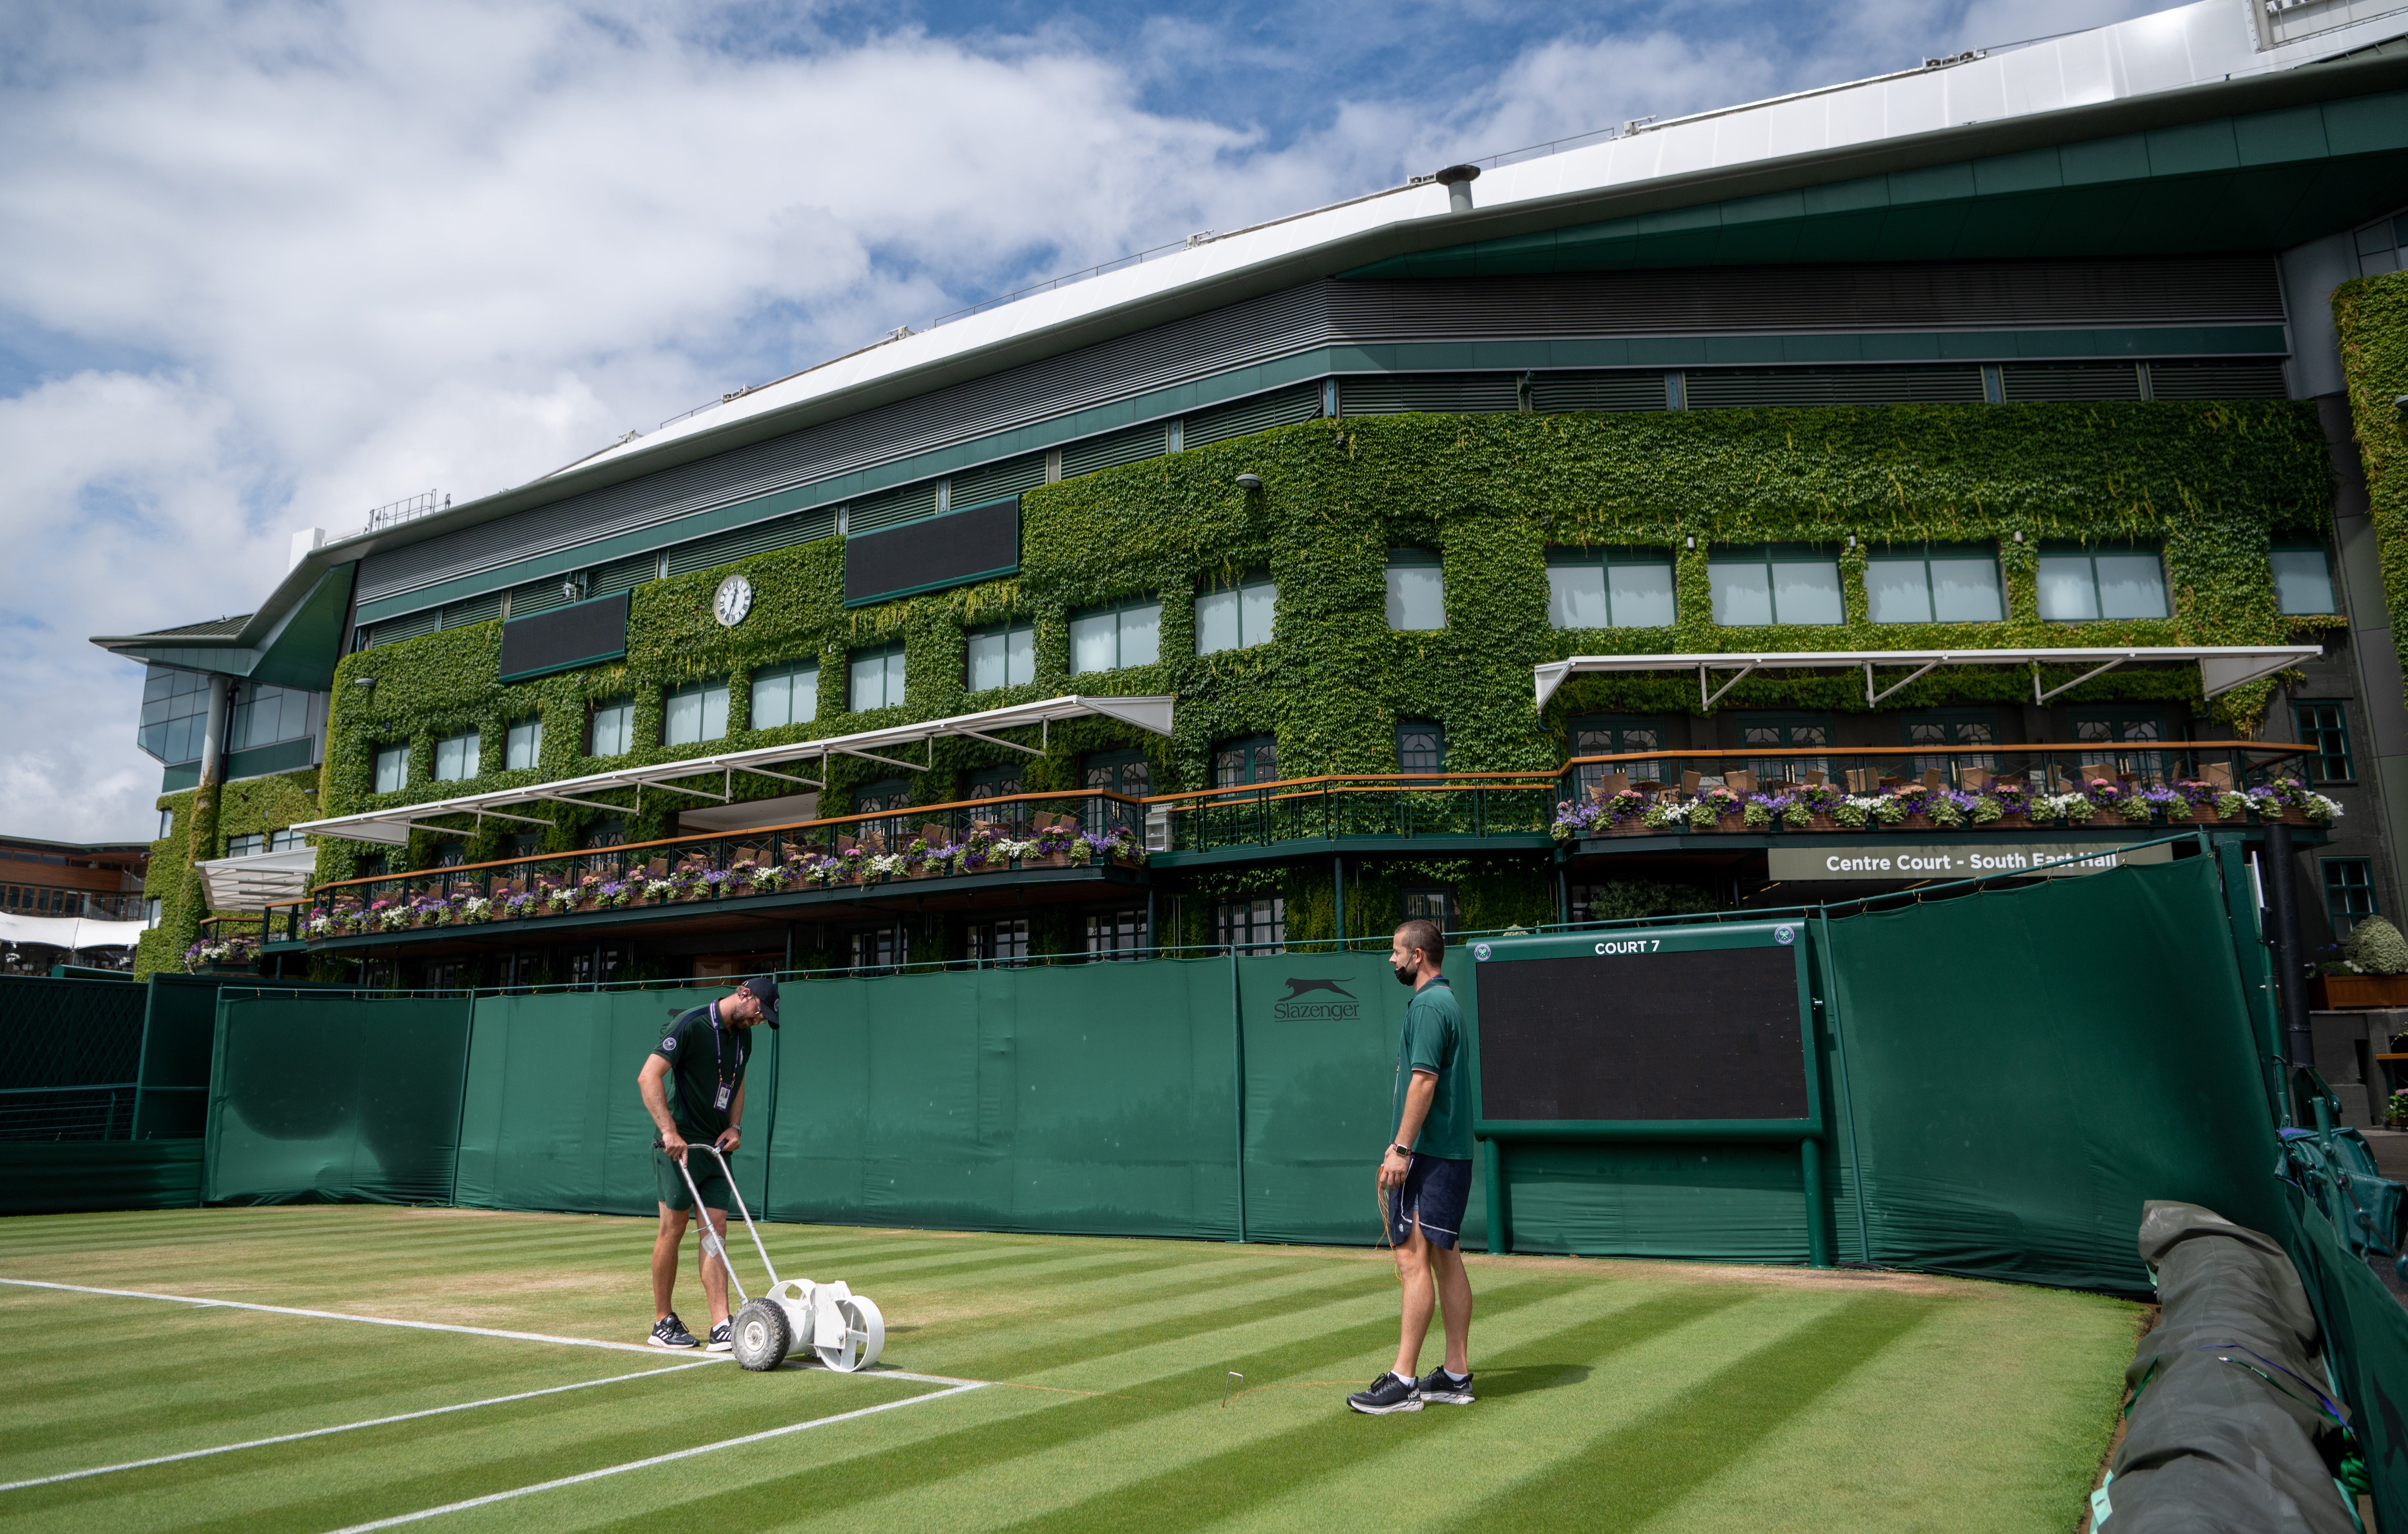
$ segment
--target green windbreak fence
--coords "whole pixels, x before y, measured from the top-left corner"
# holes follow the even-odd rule
[[[726,993],[713,990],[481,997],[476,1004],[460,1117],[457,1203],[482,1208],[652,1214],[657,1206],[652,1149],[656,1130],[638,1096],[637,1074],[676,1013]],[[776,1080],[778,1044],[787,1034],[756,1028],[744,1122],[752,1141],[731,1158],[740,1195],[756,1212],[765,1207],[766,1147],[775,1111],[759,1087]]]
[[[222,998],[219,1006],[208,1115],[204,1197],[208,1202],[266,1203],[311,1199],[438,1204],[452,1197],[470,1011],[466,999],[370,999],[306,995]]]

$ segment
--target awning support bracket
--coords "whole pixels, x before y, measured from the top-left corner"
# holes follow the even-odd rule
[[[1033,748],[972,730],[961,730],[959,734],[991,744],[1041,757],[1049,754],[1044,749]]]
[[[1933,670],[1941,664],[1942,657],[1934,657],[1890,686],[1876,693],[1873,664],[1868,660],[1864,667],[1866,681],[1868,706],[1874,707]]]
[[[1710,711],[1716,703],[1742,681],[1757,668],[1759,662],[1750,661],[1739,667],[1729,680],[1709,695],[1707,692],[1709,665],[1701,663],[1698,668],[1701,698],[1701,712]]]
[[[2036,705],[2043,706],[2051,699],[2128,663],[2132,657],[2127,656],[2116,657],[2070,681],[2044,693],[2041,689],[2039,662],[2033,662],[2033,681]]]
[[[929,771],[928,767],[854,749],[839,747],[836,749],[839,753],[913,771]]]

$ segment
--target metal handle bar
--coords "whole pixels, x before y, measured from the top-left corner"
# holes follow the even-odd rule
[[[728,1187],[768,1274],[769,1288],[774,1290],[780,1282],[724,1155],[714,1141],[688,1141],[688,1153],[697,1149],[708,1150],[718,1160]],[[701,1226],[701,1240],[706,1250],[715,1251],[738,1291],[739,1301],[749,1303],[749,1296],[734,1274],[732,1263],[724,1246],[712,1228],[702,1204],[697,1187],[683,1156],[677,1159],[681,1174],[687,1183]]]

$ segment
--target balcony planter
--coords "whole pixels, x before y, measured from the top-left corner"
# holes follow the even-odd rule
[[[2408,1007],[2408,975],[2339,974],[2314,977],[2311,982],[2311,1006],[2316,1010],[2363,1010]]]

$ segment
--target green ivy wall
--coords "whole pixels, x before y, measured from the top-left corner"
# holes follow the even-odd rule
[[[1024,759],[1028,788],[1072,787],[1082,751],[1135,745],[1149,753],[1159,789],[1202,786],[1213,741],[1273,734],[1283,774],[1393,770],[1396,718],[1431,716],[1446,724],[1450,766],[1464,770],[1552,767],[1561,757],[1564,717],[1595,709],[1694,712],[1695,678],[1581,678],[1564,688],[1542,718],[1530,706],[1533,664],[1581,652],[2263,642],[2289,639],[2341,622],[2278,615],[2266,559],[2272,537],[2327,526],[2330,470],[2312,407],[2287,402],[1899,407],[1598,414],[1408,415],[1307,423],[1043,486],[1024,497],[1023,570],[1015,578],[850,610],[841,607],[841,541],[832,538],[637,588],[624,662],[506,687],[496,681],[500,624],[466,626],[345,657],[338,668],[322,796],[326,815],[965,711],[1073,691],[1177,695],[1174,740],[1099,721],[1055,728],[1051,757]],[[1862,567],[1869,548],[1928,541],[1996,542],[2006,572],[2011,616],[2000,624],[1873,625],[1867,621]],[[1714,545],[1774,541],[1844,544],[1845,624],[1721,629],[1711,622],[1706,559]],[[1669,628],[1556,632],[1546,622],[1548,545],[1630,544],[1675,550],[1680,619]],[[2035,611],[2039,542],[2163,540],[2175,611],[2163,621],[2043,624]],[[1374,931],[1407,883],[1442,876],[1464,892],[1467,920],[1484,926],[1551,918],[1553,889],[1535,870],[1455,863],[1350,871],[1349,928]],[[664,689],[716,676],[731,678],[728,739],[598,761],[580,754],[591,704],[631,695],[638,741],[659,740]],[[1097,676],[1068,676],[1068,617],[1095,604],[1161,597],[1161,663]],[[1275,643],[1195,657],[1192,596],[1249,571],[1268,571],[1280,588]],[[1326,863],[1197,880],[1184,936],[1200,939],[1205,895],[1281,891],[1297,939],[1331,931]],[[1385,553],[1398,545],[1439,551],[1446,572],[1447,627],[1395,633],[1384,623]],[[1009,618],[1035,624],[1035,683],[972,695],[965,690],[966,631]],[[823,662],[817,723],[754,733],[746,715],[754,668],[814,655]],[[533,715],[545,723],[538,768],[432,782],[435,737],[474,726],[487,765],[499,761],[508,723]],[[1861,680],[1831,675],[1750,678],[1722,706],[1862,711]],[[857,716],[844,712],[847,652],[899,639],[908,652],[904,707]],[[2028,696],[2028,676],[2002,668],[1935,672],[1885,703],[1886,710]],[[1009,754],[974,742],[946,742],[916,793],[924,803],[961,796],[963,775]],[[2195,672],[2113,675],[2068,696],[2198,701]],[[752,580],[752,613],[733,630],[713,622],[710,596],[729,568]],[[371,793],[375,750],[400,740],[411,748],[410,787],[393,796]],[[2272,682],[2216,698],[2214,715],[2238,733],[2254,733]],[[648,795],[628,828],[638,839],[670,834],[674,796]],[[351,875],[363,847],[332,842],[320,857],[322,877]],[[828,803],[888,768],[836,764]],[[590,813],[564,808],[544,850],[566,848]],[[793,784],[739,778],[743,797],[788,794]],[[506,828],[491,825],[470,856],[491,855]],[[411,867],[432,858],[432,836],[408,849]]]
[[[2334,293],[2332,303],[2357,445],[2367,482],[2394,642],[2408,666],[2408,416],[2396,402],[2408,394],[2408,272],[2346,282]]]

